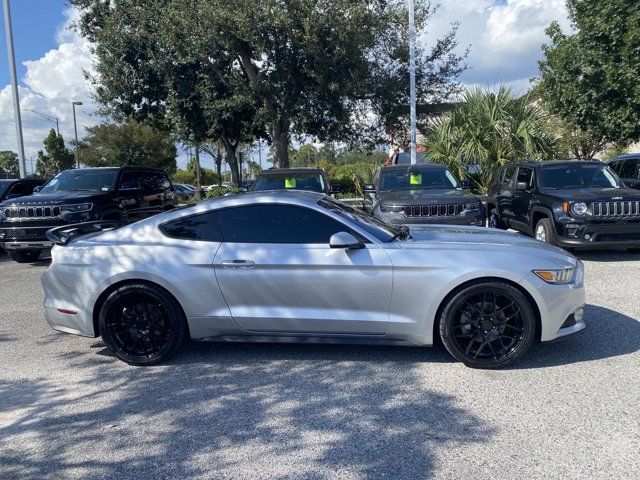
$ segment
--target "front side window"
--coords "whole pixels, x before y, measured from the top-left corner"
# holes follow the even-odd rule
[[[224,209],[219,211],[220,223],[225,242],[240,243],[269,243],[292,244],[328,244],[331,236],[336,233],[350,230],[346,226],[325,215],[313,210],[299,206],[272,204],[264,204]]]
[[[102,192],[113,191],[115,184],[117,175],[117,171],[111,170],[67,170],[57,175],[47,182],[39,192],[41,194],[73,193],[82,192]]]
[[[517,181],[519,184],[520,182],[524,183],[529,187],[532,185],[533,171],[531,168],[527,168],[521,167],[518,172]]]
[[[251,191],[286,190],[299,190],[323,193],[326,191],[323,175],[319,173],[283,173],[281,174],[267,174],[259,176],[254,185]]]
[[[355,224],[360,228],[383,242],[390,242],[398,235],[399,230],[385,223],[380,221],[371,215],[341,202],[334,200],[329,197],[325,197],[318,202],[320,206],[335,213],[346,220]]]
[[[412,190],[423,189],[454,189],[460,186],[454,175],[446,168],[439,168],[429,167],[425,168],[415,167],[410,167],[406,169],[393,169],[382,172],[381,176],[380,191]]]
[[[640,159],[628,159],[621,162],[621,168],[617,172],[621,178],[632,179],[638,178],[638,172],[640,161]]]
[[[186,240],[216,242],[222,242],[222,234],[219,223],[218,212],[214,211],[182,218],[166,223],[160,226],[161,232],[168,237]]]
[[[503,176],[501,180],[502,186],[507,187],[511,185],[515,172],[515,167],[506,167],[503,172]]]
[[[605,165],[591,164],[574,164],[570,165],[551,165],[540,168],[539,177],[540,188],[559,189],[601,188],[620,188],[622,185],[618,178],[612,170]]]

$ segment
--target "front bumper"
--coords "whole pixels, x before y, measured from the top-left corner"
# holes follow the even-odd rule
[[[563,247],[592,249],[618,247],[627,248],[640,248],[640,224],[636,223],[631,224],[617,223],[615,224],[587,224],[577,225],[577,230],[570,236],[567,235],[569,228],[575,229],[576,226],[564,226],[563,236],[558,235],[558,244]]]

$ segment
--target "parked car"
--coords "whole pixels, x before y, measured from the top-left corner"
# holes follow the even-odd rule
[[[42,250],[51,246],[51,242],[46,238],[46,231],[54,227],[98,220],[135,221],[175,207],[171,182],[163,170],[140,167],[122,167],[120,168],[88,168],[68,170],[56,175],[32,195],[9,200],[0,204],[0,245],[8,252],[12,259],[18,262],[30,262],[38,258]]]
[[[188,201],[192,199],[195,195],[195,189],[193,190],[189,188],[185,185],[179,184],[174,184],[175,192],[178,199],[182,201]]]
[[[623,155],[610,159],[607,163],[610,168],[619,176],[626,186],[636,189],[640,189],[640,154],[631,154],[627,155]]]
[[[261,172],[254,182],[251,191],[255,192],[277,190],[299,190],[315,192],[330,195],[339,192],[339,188],[331,188],[328,177],[324,169],[318,168],[281,168],[283,169],[272,168]]]
[[[0,179],[0,203],[4,201],[21,197],[31,195],[36,187],[42,186],[45,182],[44,180],[35,178],[26,178],[24,179]]]
[[[614,172],[603,163],[596,161],[553,161],[549,162],[531,162],[519,165],[510,165],[502,167],[489,190],[489,223],[491,227],[505,228],[509,227],[548,243],[569,248],[593,248],[624,247],[635,249],[640,248],[640,192],[626,187]]]
[[[381,221],[394,225],[418,225],[431,223],[484,226],[486,221],[486,213],[480,196],[475,195],[466,189],[468,184],[462,184],[446,166],[435,164],[421,164],[419,165],[398,165],[381,167],[375,172],[373,184],[365,186],[365,210]]]
[[[520,358],[534,341],[553,341],[584,329],[583,264],[567,252],[520,235],[485,228],[454,226],[425,226],[408,235],[406,227],[395,228],[326,195],[308,192],[271,191],[217,198],[119,228],[99,232],[101,225],[81,225],[72,231],[62,228],[48,232],[54,243],[51,265],[42,276],[45,314],[50,325],[58,331],[91,337],[101,336],[108,348],[120,359],[137,366],[160,362],[175,354],[188,338],[222,341],[343,342],[428,346],[439,338],[454,357],[472,367],[491,368],[504,366]]]

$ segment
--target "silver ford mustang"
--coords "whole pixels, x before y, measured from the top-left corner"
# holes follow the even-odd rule
[[[433,226],[396,229],[327,196],[304,192],[261,192],[211,200],[125,226],[103,225],[64,227],[48,232],[54,243],[51,265],[42,277],[45,294],[44,309],[49,324],[56,330],[91,337],[100,336],[118,358],[135,365],[158,363],[176,353],[186,340],[310,342],[359,342],[430,347],[439,338],[452,356],[471,367],[492,368],[503,366],[522,356],[534,341],[551,341],[582,330],[585,298],[582,263],[565,251],[523,236],[477,227]]]

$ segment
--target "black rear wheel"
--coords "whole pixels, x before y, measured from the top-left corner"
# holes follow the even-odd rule
[[[178,302],[167,292],[159,287],[145,284],[130,284],[118,288],[108,296],[100,311],[99,320],[100,331],[104,342],[116,357],[132,365],[150,365],[166,360],[178,351],[187,337],[186,320]]]
[[[469,367],[478,368],[497,368],[502,367],[520,358],[529,348],[535,337],[536,322],[532,307],[528,299],[516,288],[506,283],[498,281],[482,281],[472,284],[454,293],[443,310],[440,319],[440,335],[443,343],[451,355]]]
[[[19,263],[28,263],[36,261],[39,257],[41,253],[41,250],[23,250],[19,251],[9,251],[9,255],[11,259]]]

